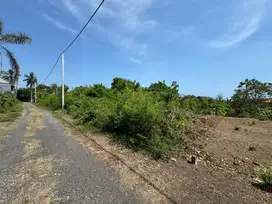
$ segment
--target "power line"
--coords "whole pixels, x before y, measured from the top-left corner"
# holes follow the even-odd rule
[[[62,55],[59,55],[54,65],[47,76],[46,77],[40,84],[43,84],[48,78],[51,74],[55,68],[61,56]]]
[[[102,0],[98,7],[97,8],[87,22],[75,38],[68,46],[62,53],[65,53],[74,43],[84,30],[96,14],[100,8],[103,4],[105,0]]]
[[[78,34],[74,39],[58,57],[54,65],[47,76],[41,83],[44,83],[48,78],[51,74],[55,68],[62,54],[66,52],[75,42],[85,29],[96,14],[100,8],[103,4],[105,0],[102,0],[101,2],[92,15],[83,27]]]

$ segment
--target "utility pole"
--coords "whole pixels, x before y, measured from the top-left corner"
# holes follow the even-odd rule
[[[35,83],[35,94],[34,103],[36,103],[37,96],[36,93],[37,95],[36,89],[37,83]]]
[[[65,102],[64,97],[64,90],[65,92],[64,87],[65,89],[64,84],[64,53],[62,53],[62,108],[64,109]]]

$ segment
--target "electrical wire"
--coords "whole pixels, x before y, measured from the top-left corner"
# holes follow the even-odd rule
[[[48,78],[51,74],[55,68],[57,64],[60,59],[61,55],[60,54],[56,61],[54,65],[47,76],[46,77],[40,84],[43,84]]]
[[[102,0],[101,2],[92,15],[80,31],[74,39],[64,50],[58,57],[54,65],[47,76],[46,77],[41,83],[41,84],[45,82],[51,74],[55,68],[57,64],[60,59],[61,55],[67,51],[75,42],[85,29],[96,14],[103,4],[105,0]]]

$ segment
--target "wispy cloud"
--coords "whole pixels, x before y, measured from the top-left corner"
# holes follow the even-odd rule
[[[230,22],[227,26],[226,30],[224,30],[224,34],[219,36],[215,40],[211,40],[208,45],[215,48],[227,48],[231,47],[248,39],[249,38],[260,29],[263,18],[264,17],[265,7],[267,0],[248,0],[250,1],[245,1],[238,5],[232,16],[229,16]]]
[[[66,30],[74,34],[78,33],[76,32],[77,31],[73,29],[69,27],[68,27],[64,24],[48,15],[44,13],[43,15],[42,13],[42,15],[47,21],[51,23],[57,27],[62,30]]]
[[[74,15],[77,19],[81,21],[85,21],[86,19],[86,17],[82,14],[81,13],[79,10],[79,9],[73,2],[75,1],[67,0],[61,0],[62,4],[68,9],[68,11],[72,13],[72,15]]]
[[[157,21],[145,15],[147,11],[151,6],[154,0],[107,0],[103,5],[91,25],[92,32],[94,28],[104,36],[104,39],[119,49],[119,48],[128,51],[137,58],[147,55],[148,51],[148,42],[146,42],[144,38],[140,38],[139,36],[147,35],[154,27],[158,25]],[[56,1],[55,6],[61,9],[66,12],[68,12],[78,20],[81,24],[85,23],[90,16],[90,11],[94,11],[100,2],[96,0],[79,0],[75,1],[71,0],[61,0],[61,4]]]
[[[260,16],[255,16],[248,22],[246,23],[242,29],[238,32],[234,34],[231,34],[227,36],[223,37],[223,39],[219,40],[215,40],[210,42],[209,45],[212,47],[219,48],[230,47],[236,44],[244,41],[247,39],[256,32],[260,28],[261,18]]]
[[[137,64],[143,64],[141,63],[143,62],[138,59],[131,57],[130,56],[129,60],[134,63]]]

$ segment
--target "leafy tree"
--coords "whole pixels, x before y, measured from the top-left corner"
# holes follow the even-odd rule
[[[223,95],[222,94],[218,94],[216,98],[213,102],[213,106],[215,110],[215,115],[219,115],[224,116],[229,112],[230,108],[228,101],[224,99]]]
[[[162,82],[160,81],[156,83],[152,83],[147,89],[148,91],[155,92],[167,103],[176,99],[179,97],[179,93],[178,92],[179,86],[176,81],[173,81],[171,85],[172,86],[168,86],[164,81]]]
[[[37,91],[43,92],[47,94],[50,94],[51,92],[50,87],[44,84],[39,84],[37,87]]]
[[[90,88],[86,86],[80,86],[75,88],[71,91],[72,96],[73,95],[74,96],[80,97],[78,96],[85,95],[86,91]]]
[[[111,88],[117,90],[117,91],[132,90],[139,90],[140,88],[140,84],[138,82],[125,79],[116,77],[117,78],[114,78],[112,83],[111,84]]]
[[[94,85],[90,87],[85,91],[85,95],[91,97],[102,97],[106,94],[107,90],[107,88],[102,84],[94,84]]]
[[[3,45],[10,44],[30,44],[32,40],[31,39],[30,37],[23,33],[6,33],[3,31],[4,25],[3,27],[3,23],[0,19],[0,50],[4,53],[5,53],[7,57],[9,60],[11,68],[14,72],[14,79],[15,83],[17,83],[19,79],[20,73],[20,68],[19,64],[16,59],[13,53],[7,48]]]
[[[244,82],[240,82],[240,83],[235,91],[235,92],[231,99],[232,99],[232,106],[238,115],[248,112],[250,114],[255,114],[259,107],[263,105],[263,100],[272,96],[272,83],[267,83],[265,82],[263,83],[255,79],[246,79]]]
[[[192,111],[193,113],[200,114],[201,106],[200,101],[199,103],[199,98],[193,95],[188,95],[183,97],[182,97],[180,101],[181,105],[181,107],[185,109],[186,110]]]
[[[37,96],[36,95],[37,99],[40,99],[46,96],[47,95],[52,93],[52,91],[50,87],[51,86],[48,86],[44,84],[39,84],[37,87],[37,94],[36,92]]]
[[[64,93],[67,93],[69,89],[70,88],[66,85],[64,85]],[[61,93],[62,93],[62,86],[58,86],[58,92]],[[52,91],[53,91],[53,90],[52,89]]]
[[[33,101],[33,88],[36,83],[37,83],[37,79],[34,73],[32,72],[31,71],[29,75],[25,75],[24,77],[26,78],[22,81],[25,81],[27,83],[27,87],[30,87],[31,95],[31,104]]]

